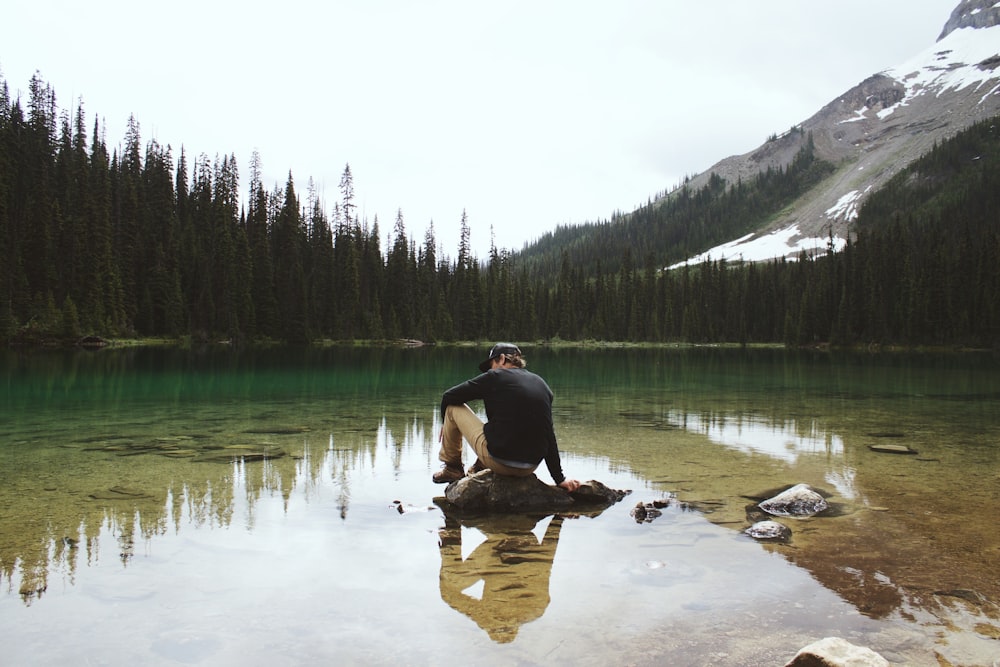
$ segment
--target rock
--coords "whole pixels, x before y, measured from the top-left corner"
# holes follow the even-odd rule
[[[582,483],[576,491],[570,493],[571,497],[578,503],[609,506],[618,502],[632,492],[629,490],[622,490],[612,489],[599,481],[591,480]]]
[[[638,523],[650,523],[656,518],[662,515],[661,511],[650,504],[646,504],[639,502],[630,512],[630,516]]]
[[[905,445],[893,444],[876,444],[867,446],[872,451],[882,453],[890,453],[897,454],[914,455],[918,453],[917,451],[912,449]]]
[[[154,497],[142,490],[129,488],[120,486],[116,486],[104,491],[97,491],[88,495],[89,498],[95,500],[128,500],[149,499]]]
[[[747,521],[754,523],[765,521],[770,519],[770,515],[762,510],[760,508],[759,503],[745,506],[745,512]]]
[[[242,433],[261,435],[294,435],[308,433],[311,429],[306,426],[282,426],[277,425],[273,426],[265,426],[247,429]]]
[[[978,606],[982,606],[988,601],[983,595],[973,590],[965,589],[951,589],[947,590],[935,590],[933,595],[959,598]]]
[[[218,462],[222,463],[245,462],[256,462],[283,458],[287,455],[285,451],[273,445],[230,445],[221,449],[205,448],[203,452],[191,460],[199,462]]]
[[[108,344],[106,340],[96,335],[89,335],[78,339],[76,344],[80,347],[87,349],[99,349],[104,347]]]
[[[803,648],[784,667],[889,667],[889,662],[883,657],[870,649],[852,644],[843,639],[835,637],[827,637]]]
[[[508,477],[494,474],[491,470],[484,470],[451,483],[446,487],[444,500],[453,507],[467,512],[513,512],[536,511],[555,512],[578,507],[588,510],[610,506],[622,498],[628,492],[613,490],[599,482],[591,480],[581,485],[579,490],[571,494],[559,487],[543,483],[534,474],[523,477]]]
[[[557,510],[566,509],[575,502],[568,492],[558,487],[544,484],[534,475],[522,477],[507,477],[495,474],[488,469],[447,484],[445,497],[449,503],[462,510],[473,511],[523,511],[548,509]]]
[[[779,516],[791,516],[802,517],[811,516],[827,509],[828,505],[824,497],[805,484],[798,484],[775,496],[758,504],[760,508],[769,514]]]
[[[192,449],[172,449],[160,452],[160,455],[170,458],[191,458],[197,456],[198,452]]]
[[[775,521],[767,520],[763,520],[755,523],[744,531],[749,536],[759,540],[764,540],[787,541],[790,537],[792,531],[786,526]]]
[[[647,503],[639,502],[630,511],[630,516],[638,523],[650,523],[656,518],[662,515],[662,510],[670,505],[672,498],[656,500]]]
[[[435,510],[435,506],[419,506],[407,503],[406,505],[402,501],[396,500],[392,503],[393,508],[400,514],[421,513]]]

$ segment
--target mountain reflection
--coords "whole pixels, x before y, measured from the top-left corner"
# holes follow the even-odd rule
[[[461,518],[446,514],[446,525],[439,531],[441,564],[439,581],[441,597],[450,606],[471,619],[496,643],[507,643],[514,640],[521,626],[542,617],[550,601],[549,582],[557,544],[563,520],[559,515],[543,518],[521,515],[503,515],[474,518]],[[477,537],[483,541],[471,546],[467,543]]]

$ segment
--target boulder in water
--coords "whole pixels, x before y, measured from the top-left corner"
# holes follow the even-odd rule
[[[773,497],[759,503],[759,507],[769,514],[777,516],[807,517],[826,510],[828,506],[826,500],[821,495],[805,484],[798,484]]]
[[[785,667],[889,667],[889,662],[881,655],[868,648],[855,645],[843,639],[836,637],[828,637],[807,646],[798,652],[792,660],[786,663]]]
[[[469,512],[529,512],[534,511],[557,512],[571,508],[587,511],[596,508],[603,509],[620,500],[627,492],[614,490],[597,481],[591,480],[582,484],[579,490],[571,494],[560,487],[543,483],[534,474],[522,477],[510,477],[498,475],[489,470],[484,470],[450,483],[446,488],[444,500],[458,510]]]

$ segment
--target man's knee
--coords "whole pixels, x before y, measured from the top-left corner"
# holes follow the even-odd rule
[[[449,405],[446,407],[444,415],[445,419],[450,419],[454,422],[460,411],[467,411],[471,412],[471,409],[465,404],[461,404],[459,405]]]

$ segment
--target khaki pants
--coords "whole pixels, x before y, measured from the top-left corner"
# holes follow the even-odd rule
[[[484,424],[468,406],[463,404],[446,407],[442,432],[441,449],[439,459],[450,466],[462,467],[463,436],[475,452],[482,466],[500,475],[517,477],[533,475],[534,468],[518,468],[507,466],[493,459],[488,450],[486,437],[484,431]]]

